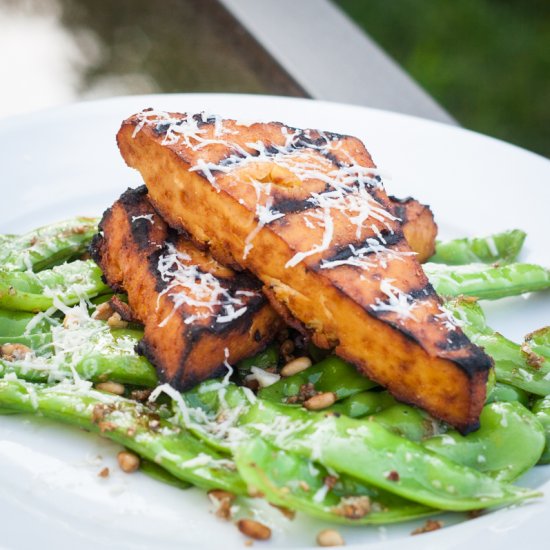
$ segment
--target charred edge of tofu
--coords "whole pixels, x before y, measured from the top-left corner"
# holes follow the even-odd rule
[[[207,377],[198,372],[186,372],[186,363],[189,356],[194,350],[193,343],[198,342],[202,336],[208,333],[220,338],[243,335],[249,332],[254,322],[256,314],[264,308],[269,308],[268,302],[261,292],[261,283],[246,271],[226,277],[216,276],[231,294],[239,290],[255,292],[254,296],[246,297],[246,312],[238,318],[228,322],[218,322],[217,317],[212,316],[207,325],[183,325],[180,337],[188,343],[183,354],[179,357],[177,370],[169,376],[161,358],[149,341],[147,335],[137,344],[136,351],[156,366],[160,379],[169,382],[179,389],[189,389],[205,379],[219,376],[225,373],[226,369],[222,360],[218,365],[208,368]],[[168,285],[162,278],[158,270],[158,261],[162,254],[166,253],[170,240],[175,244],[178,234],[169,228],[156,212],[146,197],[148,192],[144,185],[136,189],[129,189],[123,193],[116,203],[121,206],[127,218],[130,231],[129,237],[142,254],[147,256],[147,267],[149,275],[154,278],[156,293],[162,292]],[[273,334],[266,329],[263,334],[257,329],[254,335],[254,345],[250,354],[260,352],[269,342]],[[103,248],[106,244],[104,235],[100,233],[95,236],[93,243],[92,257],[101,267],[103,254]],[[151,241],[152,224],[146,219],[134,219],[134,216],[153,214],[157,228],[166,239],[161,245]],[[100,232],[107,229],[114,211],[112,207],[105,211],[100,224]],[[106,282],[120,291],[124,290],[121,285],[111,280]]]

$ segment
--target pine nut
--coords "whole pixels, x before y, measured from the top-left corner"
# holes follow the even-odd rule
[[[127,451],[120,451],[117,456],[118,463],[121,469],[126,473],[130,473],[134,472],[138,470],[140,466],[140,461],[139,457],[135,454],[131,452]]]
[[[312,361],[307,357],[299,357],[287,363],[281,370],[281,375],[284,377],[288,377],[303,371],[310,367],[312,365]]]
[[[266,540],[270,539],[271,535],[271,529],[265,525],[261,523],[254,520],[248,519],[242,519],[237,522],[238,528],[244,535],[256,540]]]
[[[319,532],[316,539],[317,544],[322,547],[327,547],[342,546],[346,544],[341,534],[337,531],[333,529],[326,529]]]
[[[113,315],[114,311],[108,302],[103,303],[98,305],[96,309],[92,315],[92,318],[97,320],[106,321]]]
[[[336,400],[336,395],[332,392],[324,392],[326,393],[321,393],[314,396],[305,401],[303,404],[304,407],[309,410],[321,410],[326,408],[334,404]]]
[[[25,359],[25,357],[29,355],[33,355],[33,351],[27,346],[22,344],[14,343],[16,344],[7,343],[0,346],[0,357],[7,361],[13,361]]]
[[[107,320],[107,323],[109,327],[114,328],[125,328],[128,326],[128,322],[127,322],[123,320],[118,312],[114,312]]]
[[[95,389],[116,395],[123,395],[125,392],[125,386],[117,382],[109,381],[99,383],[95,385]]]

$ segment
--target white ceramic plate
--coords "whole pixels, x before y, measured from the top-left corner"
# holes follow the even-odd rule
[[[412,195],[432,206],[443,236],[480,235],[517,226],[529,232],[522,259],[550,265],[550,214],[550,161],[513,146],[461,129],[398,114],[338,104],[285,98],[235,95],[184,94],[130,97],[81,104],[0,121],[0,232],[15,233],[78,214],[99,215],[126,187],[140,185],[139,175],[126,167],[117,150],[114,137],[122,119],[145,107],[179,111],[211,111],[225,116],[267,121],[276,120],[300,127],[314,127],[362,137],[378,165],[392,176],[384,178],[387,191],[398,196]],[[244,548],[244,539],[233,525],[214,518],[205,495],[198,490],[180,491],[148,479],[143,474],[119,474],[113,460],[118,447],[97,437],[45,421],[14,416],[0,418],[0,545],[11,548],[93,549],[102,548]],[[400,549],[485,549],[515,550],[528,540],[537,548],[546,543],[550,498],[546,497],[535,503],[500,511],[470,521],[448,516],[445,529],[414,538],[408,534],[423,521],[384,528],[340,528],[348,543],[379,550]],[[531,330],[550,323],[550,294],[546,293],[506,300],[488,306],[491,325],[516,340]],[[261,547],[314,547],[315,535],[325,524],[304,518],[289,522],[267,505],[258,513],[275,527],[271,543],[261,543]],[[538,467],[521,480],[524,485],[541,488],[550,494],[550,467]],[[111,466],[112,476],[103,480],[96,475],[103,466]]]

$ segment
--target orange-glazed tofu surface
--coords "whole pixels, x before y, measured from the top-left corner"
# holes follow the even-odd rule
[[[362,142],[353,137],[314,130],[301,130],[278,123],[241,124],[236,121],[198,115],[145,111],[125,120],[117,136],[120,150],[127,163],[141,172],[149,191],[149,199],[170,226],[188,233],[196,243],[209,248],[213,256],[225,265],[249,271],[261,280],[267,295],[307,330],[319,347],[334,347],[337,354],[353,363],[359,370],[388,388],[397,398],[422,407],[465,432],[477,428],[492,360],[479,348],[473,345],[449,316],[423,272],[416,254],[404,236],[404,227],[386,193],[374,163]]]
[[[100,227],[101,232],[93,243],[93,256],[102,269],[107,282],[116,290],[127,292],[132,316],[144,324],[144,337],[137,349],[155,365],[162,378],[180,389],[188,389],[201,381],[225,373],[225,362],[235,362],[258,352],[270,341],[282,323],[262,293],[257,279],[244,273],[237,273],[221,265],[207,252],[200,250],[189,241],[171,230],[148,202],[146,188],[129,190],[104,214]]]

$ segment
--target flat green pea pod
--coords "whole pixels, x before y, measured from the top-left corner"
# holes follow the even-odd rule
[[[442,424],[436,420],[427,413],[419,408],[400,403],[398,403],[372,415],[370,418],[396,434],[412,441],[419,442],[442,432]]]
[[[263,495],[270,503],[308,514],[308,515],[332,522],[353,525],[384,524],[410,520],[435,513],[433,509],[407,500],[385,491],[364,485],[346,476],[332,477],[325,468],[302,457],[277,448],[259,436],[240,443],[235,451],[235,461],[239,472],[245,483]]]
[[[453,431],[427,439],[422,443],[425,448],[444,456],[457,463],[474,468],[500,481],[513,481],[536,464],[542,455],[545,444],[545,435],[543,427],[535,415],[519,402],[490,403],[484,407],[480,417],[480,429],[465,436]]]
[[[530,400],[530,394],[524,390],[508,384],[497,382],[493,387],[492,391],[488,392],[487,403],[500,402],[518,402],[527,407]]]
[[[508,504],[539,496],[537,492],[502,483],[473,469],[455,463],[422,447],[418,444],[398,436],[374,421],[354,419],[329,413],[314,413],[301,408],[275,403],[260,399],[251,402],[242,388],[230,384],[225,386],[223,400],[215,397],[219,390],[215,385],[210,385],[211,391],[197,390],[194,395],[203,401],[202,413],[209,412],[207,425],[212,425],[212,419],[232,420],[231,430],[227,428],[218,433],[218,446],[232,452],[244,440],[259,436],[279,448],[317,462],[339,473],[353,477],[362,482],[430,507],[447,510],[464,511]],[[205,429],[207,439],[216,440],[216,432]],[[195,416],[193,422],[200,424],[200,418]],[[188,421],[191,416],[187,410]]]
[[[155,480],[180,489],[187,489],[193,486],[189,482],[183,481],[169,473],[169,472],[154,462],[146,459],[142,459],[140,465],[140,471]]]
[[[148,387],[154,387],[159,383],[155,369],[147,360],[136,353],[135,347],[143,335],[142,331],[127,329],[112,329],[104,322],[90,318],[85,308],[75,307],[66,309],[67,326],[60,325],[51,327],[50,334],[52,345],[48,347],[48,354],[40,355],[30,350],[21,357],[15,357],[0,359],[0,375],[14,374],[19,378],[34,382],[52,382],[77,377],[96,382],[100,382],[108,380],[122,383]]]
[[[425,263],[423,268],[431,283],[440,295],[450,297],[463,295],[492,300],[550,288],[550,271],[544,267],[534,264],[515,263],[501,266],[493,266],[485,264],[473,264],[458,266],[447,266],[443,264]]]
[[[5,379],[0,381],[0,407],[26,413],[37,414],[94,432],[125,446],[145,458],[158,464],[178,479],[206,489],[222,489],[238,494],[246,494],[246,489],[231,460],[217,453],[184,430],[159,417],[156,411],[136,402],[117,396],[94,390],[84,382],[75,385],[64,383],[52,386]]]
[[[83,298],[89,298],[111,291],[102,280],[102,274],[100,268],[91,260],[82,261],[78,260],[73,262],[60,265],[38,273],[24,272],[12,272],[0,271],[0,307],[6,309],[33,312],[45,311],[53,307],[56,299],[66,305],[72,305],[77,303]]]
[[[276,402],[293,403],[299,396],[304,385],[311,384],[314,392],[331,392],[335,394],[337,401],[359,392],[376,387],[376,383],[363,376],[349,363],[335,356],[331,356],[297,374],[284,378],[260,391],[259,396],[264,399]]]
[[[522,351],[526,356],[528,361],[533,364],[536,368],[541,368],[549,363],[550,363],[550,326],[548,327],[544,327],[529,334],[525,337],[523,345],[521,347]]]
[[[7,343],[16,344],[22,344],[36,350],[48,351],[52,342],[51,327],[57,322],[50,317],[40,314],[35,315],[31,313],[6,310],[0,310],[0,346]]]
[[[343,414],[352,418],[360,418],[378,413],[389,407],[398,403],[387,391],[376,392],[378,391],[363,391],[350,396],[324,410],[339,414]]]
[[[546,397],[538,400],[533,404],[532,411],[543,427],[545,434],[546,441],[544,450],[541,457],[540,456],[539,464],[550,464],[550,397]]]
[[[461,325],[464,332],[473,343],[484,348],[485,352],[492,357],[497,381],[511,385],[533,394],[541,396],[550,395],[550,361],[544,359],[544,344],[539,347],[535,342],[539,341],[543,344],[546,333],[541,331],[540,336],[536,336],[529,341],[528,345],[520,346],[494,331],[485,324],[485,317],[478,303],[461,300],[447,302],[446,307],[461,321]]]
[[[80,217],[42,227],[20,236],[8,235],[0,239],[0,265],[4,271],[25,271],[29,270],[37,272],[77,257],[85,252],[93,236],[97,231],[98,218]]]
[[[236,365],[236,369],[242,379],[249,374],[252,367],[257,367],[263,369],[277,367],[279,359],[279,347],[275,345],[268,346],[261,352],[252,357],[242,360]]]
[[[436,244],[436,253],[428,260],[431,262],[452,265],[461,265],[473,263],[510,263],[515,261],[522,248],[527,234],[523,231],[515,229],[483,237],[465,238],[451,240],[443,242],[439,241]]]

